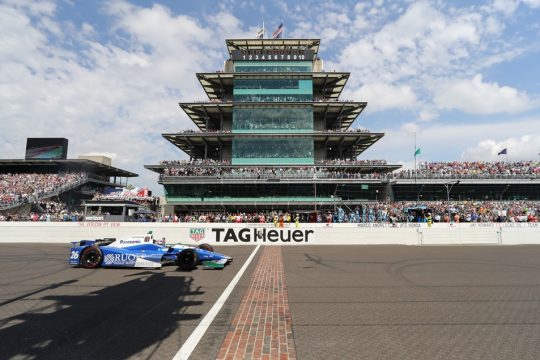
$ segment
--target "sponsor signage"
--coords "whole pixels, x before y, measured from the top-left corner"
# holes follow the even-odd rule
[[[137,255],[131,254],[107,254],[104,258],[103,263],[106,265],[135,265],[135,263],[137,259]]]
[[[141,242],[141,240],[139,239],[133,239],[125,240],[122,239],[118,241],[120,242],[118,243],[123,244],[129,245],[132,244],[140,244]]]
[[[93,215],[91,216],[87,216],[85,217],[85,221],[104,221],[105,217],[103,216],[97,216]]]
[[[314,230],[304,229],[294,229],[296,230],[282,228],[278,229],[256,228],[212,228],[211,230],[215,237],[215,242],[222,243],[233,242],[256,243],[263,243],[267,242],[278,243],[289,243],[293,242],[300,243],[307,243],[314,238]]]
[[[205,228],[190,228],[189,232],[189,236],[192,240],[197,241],[199,241],[205,238]]]
[[[255,50],[233,50],[231,53],[231,57],[233,61],[312,61],[314,57],[314,53],[313,50],[305,49],[259,49]]]

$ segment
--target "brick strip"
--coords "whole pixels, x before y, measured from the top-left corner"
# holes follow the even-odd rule
[[[268,359],[291,360],[296,359],[296,355],[292,333],[291,318],[288,301],[281,247],[275,246],[265,246],[256,268],[250,280],[250,284],[244,295],[239,308],[217,355],[217,360],[244,359]]]

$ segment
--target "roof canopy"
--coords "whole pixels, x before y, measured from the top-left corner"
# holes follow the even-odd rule
[[[207,95],[211,100],[218,99],[231,98],[233,91],[233,83],[234,79],[250,79],[254,78],[259,79],[269,78],[274,79],[289,79],[302,78],[313,79],[313,93],[318,95],[321,94],[324,98],[336,100],[338,99],[350,75],[348,72],[308,72],[300,73],[296,72],[248,73],[229,73],[217,72],[215,73],[197,73],[197,77]]]
[[[343,130],[347,130],[353,123],[367,105],[366,102],[333,101],[303,102],[288,103],[284,102],[280,103],[276,102],[227,102],[216,101],[212,102],[180,103],[180,106],[195,124],[203,131],[210,129],[221,129],[220,123],[221,119],[232,118],[233,107],[286,107],[313,106],[314,114],[315,117],[319,116],[324,118],[326,122],[327,128],[337,128]]]
[[[46,160],[5,159],[0,160],[0,172],[48,172],[71,171],[81,171],[103,176],[130,177],[137,177],[138,174],[93,161],[84,159]]]
[[[259,138],[263,137],[288,138],[308,138],[312,139],[316,142],[323,142],[327,147],[340,146],[344,149],[353,149],[356,157],[385,135],[382,133],[344,132],[330,132],[312,132],[288,134],[276,134],[216,133],[200,133],[196,132],[190,133],[166,133],[161,135],[166,139],[186,153],[195,158],[204,158],[205,147],[212,149],[227,145],[231,146],[233,138]]]
[[[228,39],[226,42],[228,52],[231,56],[233,50],[250,50],[287,48],[294,49],[308,49],[313,51],[316,58],[320,43],[320,39]]]

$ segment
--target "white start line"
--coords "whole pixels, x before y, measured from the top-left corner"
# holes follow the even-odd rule
[[[173,358],[173,360],[187,360],[194,350],[199,342],[202,338],[207,330],[208,329],[237,284],[256,254],[261,245],[257,245],[251,254],[235,276],[231,281],[206,315],[191,334],[178,351]]]

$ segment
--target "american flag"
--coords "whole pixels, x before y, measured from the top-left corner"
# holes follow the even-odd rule
[[[281,23],[278,27],[273,33],[272,36],[274,39],[278,39],[282,37],[283,29],[283,23]]]

